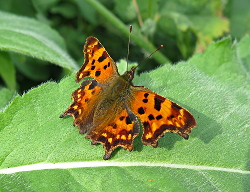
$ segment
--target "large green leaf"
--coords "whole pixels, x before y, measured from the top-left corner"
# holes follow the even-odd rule
[[[250,77],[250,73],[249,75],[250,69],[250,36],[248,35],[246,35],[239,43],[238,49],[239,57],[241,58],[242,64],[245,69],[247,74],[248,74],[248,77]]]
[[[211,43],[211,44],[205,52],[202,57],[198,54],[189,59],[188,63],[194,65],[201,70],[207,74],[211,76],[215,76],[222,81],[227,81],[231,82],[231,79],[234,79],[233,83],[235,84],[237,81],[240,85],[238,86],[248,86],[248,88],[250,84],[249,67],[249,60],[247,60],[250,55],[250,39],[248,35],[247,37],[243,38],[239,43],[231,46],[231,38],[226,38],[220,41]],[[214,54],[215,50],[217,54]]]
[[[10,51],[16,52],[44,60],[49,61],[63,67],[70,69],[78,69],[78,67],[74,61],[67,53],[65,50],[65,45],[63,40],[58,34],[58,33],[46,25],[42,23],[32,19],[0,11],[0,49]]]
[[[137,191],[247,191],[250,186],[250,149],[249,141],[250,133],[249,124],[250,90],[244,86],[240,86],[240,81],[233,76],[216,73],[212,75],[194,62],[200,60],[199,65],[215,68],[214,59],[219,57],[222,49],[232,49],[232,53],[236,52],[229,43],[230,39],[225,39],[209,47],[207,52],[195,56],[193,61],[183,62],[173,66],[165,65],[149,73],[144,73],[140,77],[136,76],[134,81],[135,85],[143,85],[170,99],[188,109],[196,118],[198,126],[194,128],[188,142],[176,134],[168,133],[160,139],[158,148],[142,145],[138,136],[134,142],[134,151],[116,150],[111,159],[107,161],[102,160],[104,150],[101,145],[94,146],[82,135],[78,134],[78,129],[72,126],[73,117],[59,119],[59,115],[71,104],[70,93],[80,86],[74,80],[74,74],[64,79],[59,83],[51,82],[45,83],[21,96],[17,96],[8,108],[0,114],[0,174],[0,185],[2,190],[38,191]],[[223,55],[230,58],[228,68],[223,68],[230,73],[234,68],[233,64],[238,65],[231,55]],[[245,73],[236,72],[239,79],[247,79]]]

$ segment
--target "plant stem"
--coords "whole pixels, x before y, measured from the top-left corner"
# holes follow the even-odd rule
[[[110,22],[115,26],[124,34],[128,37],[129,35],[129,27],[127,26],[120,20],[111,12],[99,2],[96,0],[86,0],[86,2],[87,2],[91,5],[101,14]],[[131,39],[138,45],[143,48],[150,53],[154,52],[157,48],[150,42],[139,33],[140,32],[136,32],[131,35]],[[162,64],[170,62],[168,58],[163,55],[159,50],[158,52],[153,55],[153,57],[158,63]]]

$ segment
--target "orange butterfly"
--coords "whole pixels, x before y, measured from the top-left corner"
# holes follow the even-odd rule
[[[59,117],[61,118],[66,115],[70,115],[74,117],[74,125],[78,126],[81,134],[87,133],[86,138],[92,139],[92,144],[102,143],[105,150],[104,160],[109,159],[114,149],[120,146],[127,150],[132,151],[134,138],[139,134],[141,124],[144,130],[142,137],[142,144],[157,147],[159,138],[163,136],[165,132],[173,132],[177,133],[187,140],[192,128],[196,126],[195,120],[191,113],[170,100],[165,98],[142,86],[134,86],[132,82],[136,67],[132,67],[130,71],[126,71],[123,75],[119,75],[116,64],[96,37],[87,37],[84,49],[85,62],[76,75],[76,81],[78,82],[86,77],[91,77],[94,79],[89,79],[82,82],[81,87],[72,93],[73,104]]]

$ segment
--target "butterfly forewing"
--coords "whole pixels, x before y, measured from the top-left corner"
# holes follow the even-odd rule
[[[88,37],[85,44],[84,49],[85,62],[77,74],[76,77],[77,83],[85,77],[91,77],[98,81],[98,82],[103,84],[107,83],[112,80],[114,76],[118,76],[118,73],[116,65],[112,58],[109,55],[103,46],[99,41],[99,40],[94,37]]]

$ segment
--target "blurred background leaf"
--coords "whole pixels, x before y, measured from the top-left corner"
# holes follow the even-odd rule
[[[229,34],[234,38],[240,39],[250,32],[250,14],[248,10],[249,4],[249,0],[200,0],[202,1],[190,0],[186,1],[180,0],[160,0],[156,1],[150,0],[111,0],[107,1],[103,0],[24,0],[22,1],[14,0],[0,2],[0,10],[5,11],[1,14],[12,13],[5,17],[16,33],[12,37],[10,31],[8,36],[16,45],[20,44],[23,40],[22,38],[14,38],[17,33],[25,29],[28,31],[37,31],[41,36],[45,37],[54,42],[63,50],[67,52],[80,67],[83,60],[82,50],[86,37],[91,35],[97,37],[106,48],[115,61],[126,57],[129,29],[128,25],[133,25],[132,42],[130,46],[130,53],[129,60],[139,62],[156,49],[161,43],[165,46],[143,65],[141,65],[138,71],[139,73],[144,71],[153,69],[160,65],[167,63],[174,63],[181,60],[186,60],[196,52],[203,52],[212,41]],[[50,61],[48,54],[42,57],[33,52],[28,53],[29,57],[25,56],[27,53],[24,48],[17,54],[12,53],[18,51],[11,49],[6,49],[6,43],[1,49],[11,52],[7,53],[9,58],[8,65],[16,68],[9,70],[9,75],[6,72],[1,74],[0,85],[5,86],[11,89],[15,89],[20,93],[47,80],[59,80],[66,74],[70,73],[76,69],[75,67],[71,68],[54,61]],[[1,19],[2,28],[6,27],[6,20]],[[3,72],[5,65],[1,61],[0,66]],[[34,47],[42,47],[38,44],[33,43]],[[27,37],[27,46],[29,45],[30,37]],[[6,60],[6,54],[1,60]],[[54,62],[57,66],[49,64]],[[45,48],[43,52],[50,49]],[[2,32],[6,35],[6,30]],[[9,76],[7,81],[6,76]]]

